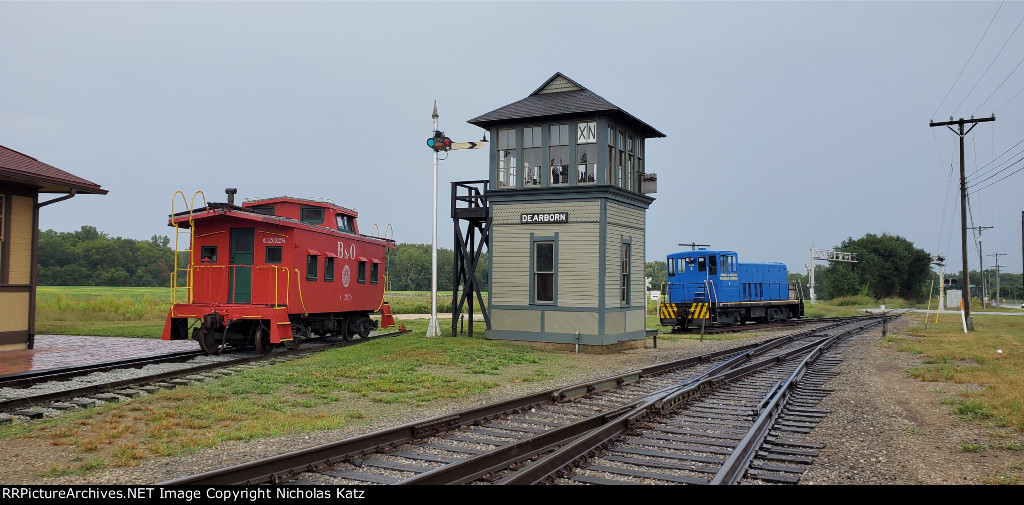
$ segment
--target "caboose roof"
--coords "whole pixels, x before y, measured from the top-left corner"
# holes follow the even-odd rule
[[[242,207],[249,207],[261,205],[267,205],[279,203],[293,203],[303,205],[310,205],[330,208],[347,215],[358,217],[358,213],[356,210],[340,206],[328,199],[311,199],[286,196],[278,196],[280,197],[261,198],[263,197],[249,198],[242,202]]]

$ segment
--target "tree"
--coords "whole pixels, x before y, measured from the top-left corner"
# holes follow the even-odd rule
[[[859,239],[848,239],[835,249],[857,254],[857,263],[836,263],[828,267],[826,276],[822,283],[829,298],[861,294],[880,299],[891,297],[919,300],[927,297],[928,283],[931,273],[931,256],[925,251],[914,247],[911,242],[900,236],[885,234],[879,236],[868,234]]]

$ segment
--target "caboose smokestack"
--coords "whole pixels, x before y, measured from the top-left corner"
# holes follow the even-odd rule
[[[234,196],[237,192],[237,188],[226,188],[225,191],[228,196],[228,202],[226,202],[230,205],[234,205]]]

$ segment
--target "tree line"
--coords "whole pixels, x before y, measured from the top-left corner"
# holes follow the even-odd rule
[[[174,254],[169,237],[154,235],[148,240],[137,240],[110,236],[92,226],[82,226],[80,230],[72,232],[41,231],[39,236],[38,281],[39,285],[169,286],[174,263]],[[829,265],[815,265],[815,297],[824,300],[850,296],[867,296],[877,299],[898,297],[913,301],[924,301],[937,294],[941,282],[931,264],[931,256],[901,236],[868,234],[858,239],[849,238],[834,249],[857,254],[858,263],[836,263]],[[429,244],[401,243],[388,252],[387,266],[389,289],[396,291],[430,291],[432,282],[431,248]],[[450,249],[437,248],[437,290],[453,291],[454,252]],[[1024,295],[1020,274],[999,273],[999,299],[1023,299]],[[645,262],[645,276],[650,278],[651,290],[658,290],[667,278],[665,261]],[[475,271],[477,281],[485,291],[488,285],[489,255],[483,253]],[[996,297],[996,271],[984,270],[986,291],[991,300]],[[804,272],[789,272],[790,281],[798,283],[809,298],[808,277]],[[949,289],[963,288],[962,280],[954,265],[945,277],[956,281]],[[981,278],[977,271],[971,271],[972,296],[979,296]]]

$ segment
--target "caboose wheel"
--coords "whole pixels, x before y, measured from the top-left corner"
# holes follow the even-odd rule
[[[212,331],[208,331],[200,326],[193,329],[192,338],[198,342],[202,350],[208,354],[217,354],[219,350]]]
[[[353,335],[349,328],[350,321],[350,317],[343,317],[339,326],[339,333],[342,338],[346,341],[350,341],[353,339]]]
[[[273,346],[270,342],[269,332],[264,332],[262,325],[257,325],[256,332],[254,336],[254,341],[257,354],[268,354],[273,350]]]

